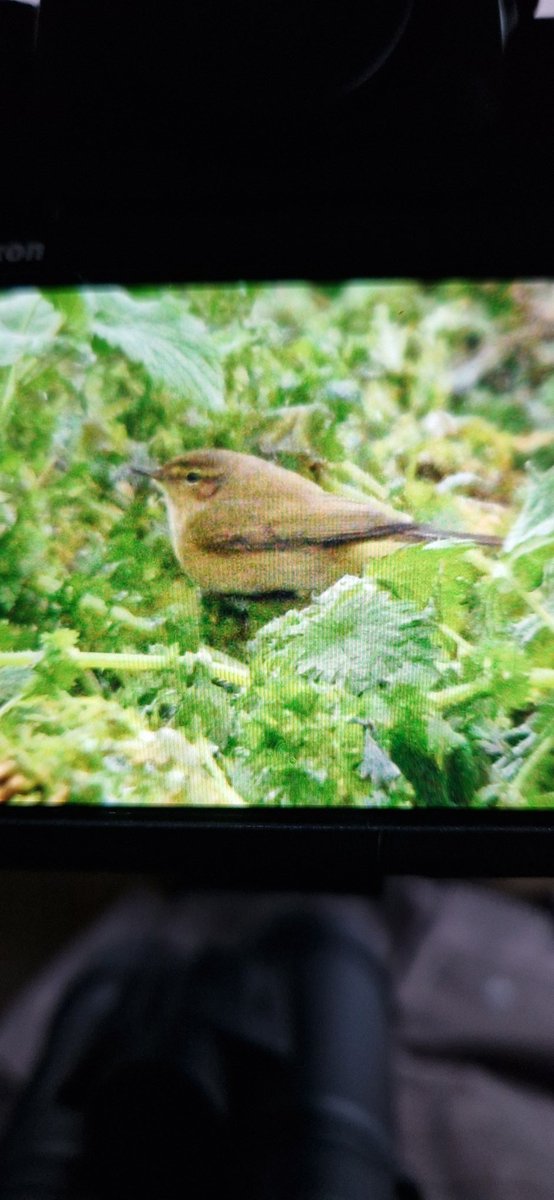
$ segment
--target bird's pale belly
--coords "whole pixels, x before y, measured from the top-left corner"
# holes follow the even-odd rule
[[[180,546],[177,556],[184,570],[199,587],[207,592],[231,594],[256,595],[274,592],[295,592],[300,593],[321,592],[345,574],[359,574],[369,559],[379,557],[399,548],[399,541],[385,540],[377,542],[361,543],[345,546],[303,546],[296,549],[283,549],[252,551],[242,549],[223,553],[203,551],[196,547]]]

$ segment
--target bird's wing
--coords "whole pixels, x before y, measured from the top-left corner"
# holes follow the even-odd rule
[[[268,506],[262,499],[228,499],[208,506],[189,520],[187,530],[189,540],[203,549],[222,552],[275,550],[279,551],[305,546],[334,546],[374,540],[397,539],[407,543],[454,538],[491,546],[501,546],[501,539],[493,535],[447,530],[413,522],[401,513],[393,515],[371,505],[361,504],[323,493],[322,499],[310,497],[301,509],[298,502],[291,506],[286,501],[269,515]]]
[[[267,506],[262,499],[234,500],[222,501],[205,509],[191,518],[187,525],[189,539],[204,548],[222,552],[238,550],[252,551],[271,550],[283,550],[312,545],[336,545],[391,537],[418,538],[418,527],[399,514],[397,519],[392,519],[373,507],[333,498],[329,503],[326,496],[320,503],[311,503],[300,509],[298,503],[293,506],[287,505],[286,501],[269,515]]]

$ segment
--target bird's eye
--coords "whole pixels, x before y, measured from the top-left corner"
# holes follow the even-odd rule
[[[199,471],[189,471],[185,477],[186,481],[190,483],[195,483],[201,480],[202,477]]]

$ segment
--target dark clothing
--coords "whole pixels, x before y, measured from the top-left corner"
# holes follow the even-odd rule
[[[138,937],[157,940],[189,957],[208,946],[235,946],[278,912],[324,909],[341,913],[356,936],[363,938],[389,969],[393,1001],[393,1084],[399,1162],[428,1200],[551,1200],[554,1169],[554,919],[547,891],[542,905],[487,885],[392,879],[379,902],[347,898],[217,895],[189,895],[173,901],[146,890],[132,892],[62,953],[20,996],[0,1023],[0,1120],[4,1123],[40,1055],[54,1013],[68,986],[102,950]]]

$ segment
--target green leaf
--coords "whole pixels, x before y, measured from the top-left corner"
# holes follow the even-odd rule
[[[533,475],[529,482],[523,508],[506,538],[504,548],[506,552],[512,554],[514,558],[532,553],[546,546],[551,548],[554,556],[554,466],[544,473]]]
[[[46,296],[62,316],[64,325],[64,332],[78,337],[86,337],[89,333],[91,316],[89,308],[82,293],[72,288],[66,288],[59,290],[46,292]]]
[[[373,362],[386,371],[397,373],[402,369],[408,341],[408,329],[392,319],[388,307],[384,304],[376,304],[372,324],[369,334]]]
[[[142,366],[151,380],[182,400],[208,409],[219,410],[223,408],[223,375],[217,351],[208,337],[204,323],[189,313],[182,301],[163,293],[158,299],[138,299],[119,289],[85,293],[92,316],[92,329],[96,338],[124,354],[129,360]]]
[[[437,762],[435,754],[430,746],[427,725],[412,712],[409,721],[402,721],[392,731],[390,737],[390,750],[391,756],[406,778],[413,786],[417,802],[422,806],[448,806],[450,802],[445,775],[441,765]]]
[[[233,777],[246,798],[253,803],[295,805],[367,804],[373,790],[359,770],[364,755],[363,740],[367,722],[360,716],[361,702],[342,689],[303,680],[290,674],[283,663],[283,671],[276,671],[269,679],[262,677],[258,685],[238,699],[237,712],[235,764]],[[392,776],[386,792],[395,785]]]
[[[447,789],[450,802],[458,806],[466,807],[471,804],[483,779],[484,769],[483,757],[478,754],[470,741],[461,737],[457,745],[453,746],[447,757],[445,765]]]
[[[524,708],[529,702],[531,689],[529,664],[524,652],[512,637],[496,641],[484,639],[474,651],[468,663],[471,675],[474,679],[487,681],[489,688],[489,694],[494,700],[495,705],[513,711]]]
[[[403,548],[393,554],[369,562],[367,572],[379,586],[384,587],[394,595],[410,600],[419,607],[424,607],[432,599],[437,620],[457,630],[464,624],[471,601],[472,586],[478,575],[468,556],[468,546],[453,541],[447,542],[435,542]]]
[[[24,692],[28,684],[32,677],[32,668],[26,667],[5,667],[0,670],[0,709],[5,704]]]
[[[278,661],[281,670],[284,661],[289,669],[310,678],[343,685],[356,695],[373,688],[390,686],[400,683],[415,684],[423,692],[438,680],[435,628],[429,612],[421,612],[410,602],[393,599],[369,580],[345,576],[318,598],[316,602],[302,612],[291,611],[262,629],[253,643],[254,656],[260,657],[268,670]]]
[[[43,635],[41,639],[41,645],[43,653],[35,669],[32,687],[33,692],[40,695],[46,691],[51,694],[55,694],[60,691],[68,690],[80,673],[80,668],[78,662],[71,658],[70,652],[77,642],[77,634],[74,630],[60,629],[52,633]]]
[[[541,590],[541,616],[536,612],[528,613],[513,624],[513,631],[518,645],[526,651],[530,665],[536,665],[540,667],[548,667],[554,665],[554,638],[552,634],[552,627],[554,623],[554,559],[546,564]],[[550,624],[545,623],[545,614],[550,617]]]
[[[13,758],[23,774],[35,783],[35,801],[149,805],[157,804],[242,805],[242,797],[232,789],[205,737],[190,741],[181,731],[168,727],[153,731],[137,712],[122,709],[117,702],[98,696],[72,697],[62,691],[56,696],[29,695],[8,715],[0,733],[0,758]]]
[[[554,794],[552,788],[554,761],[554,702],[549,697],[530,719],[519,726],[496,728],[492,722],[485,723],[477,732],[480,737],[483,748],[490,760],[489,781],[481,790],[479,797],[483,803],[521,808],[540,807],[551,807]]]
[[[368,729],[365,731],[363,757],[359,770],[361,778],[370,780],[375,788],[383,788],[398,778],[401,772],[385,751],[379,745]]]
[[[422,713],[420,699],[414,689],[403,689],[398,708],[396,722],[389,736],[390,755],[414,789],[418,803],[423,806],[437,805],[444,806],[466,806],[471,803],[481,779],[481,764],[471,744],[465,735],[439,716],[427,717]]]
[[[214,683],[205,665],[201,663],[196,668],[192,682],[188,687],[182,687],[175,692],[175,718],[180,727],[184,728],[189,735],[195,737],[203,735],[212,743],[223,749],[228,741],[233,723],[232,697],[225,688]]]
[[[25,356],[37,356],[43,353],[53,341],[62,322],[61,317],[47,300],[37,291],[27,289],[23,291],[16,291],[0,297],[0,367],[12,366]]]

